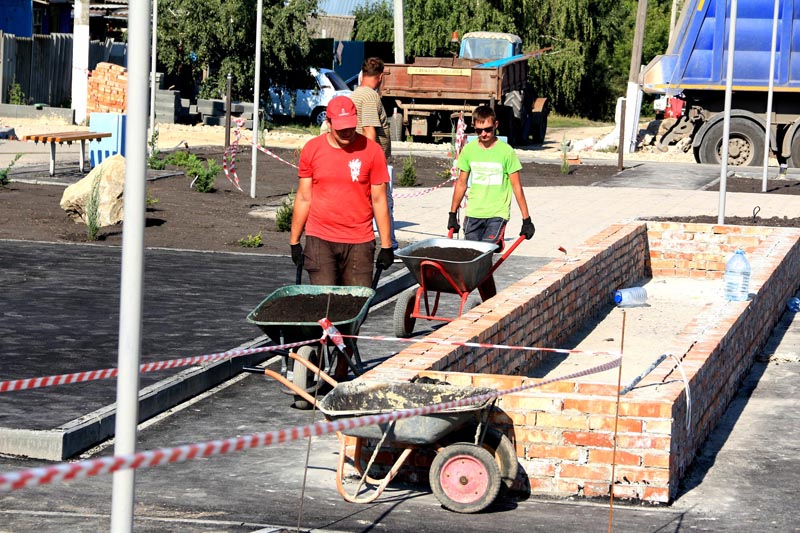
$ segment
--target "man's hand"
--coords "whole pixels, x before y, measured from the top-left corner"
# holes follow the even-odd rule
[[[457,212],[449,212],[448,223],[447,228],[449,231],[451,228],[456,235],[460,230],[460,226],[457,219]]]
[[[303,249],[301,243],[295,244],[290,244],[291,252],[291,256],[292,260],[295,265],[301,265],[303,261]]]
[[[535,232],[535,228],[530,216],[527,218],[523,219],[522,225],[521,227],[520,236],[525,236],[526,240],[530,239],[534,236]]]
[[[392,248],[381,248],[376,260],[376,266],[384,270],[389,269],[392,265],[394,261],[394,252]]]

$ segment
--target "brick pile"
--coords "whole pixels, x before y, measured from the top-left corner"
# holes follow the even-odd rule
[[[663,339],[668,352],[679,357],[691,386],[691,412],[681,376],[673,360],[664,361],[631,392],[620,398],[619,414],[616,418],[617,384],[591,378],[558,382],[501,397],[492,416],[493,425],[504,432],[514,444],[524,475],[518,478],[514,488],[545,496],[607,498],[613,484],[615,497],[665,504],[676,497],[680,480],[705,439],[714,428],[782,312],[784,303],[800,284],[800,233],[797,229],[643,222],[610,226],[583,244],[575,262],[553,261],[430,335],[439,339],[533,346],[554,346],[606,303],[613,290],[647,276],[685,278],[722,279],[726,258],[739,246],[745,249],[752,263],[751,301],[711,303],[695,316],[687,317],[687,324],[676,337]],[[368,380],[402,380],[421,375],[444,380],[455,385],[509,389],[538,379],[525,377],[541,360],[515,351],[485,350],[422,343],[412,345],[362,376]],[[404,477],[412,481],[422,479],[429,460],[417,457]],[[352,457],[355,439],[347,436],[348,454]]]
[[[126,91],[127,87],[127,69],[115,64],[100,62],[90,76],[88,82],[87,113],[97,112],[110,113],[125,113],[127,105]]]

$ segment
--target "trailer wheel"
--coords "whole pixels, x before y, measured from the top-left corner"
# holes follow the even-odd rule
[[[506,125],[505,129],[509,144],[516,146],[526,144],[527,140],[524,136],[525,125],[529,118],[528,112],[524,105],[524,96],[522,91],[517,90],[507,93],[504,98],[504,105],[506,109]]]
[[[299,389],[306,390],[313,389],[309,382],[313,380],[313,375],[305,366],[298,362],[294,361],[293,368],[292,381]],[[318,353],[319,347],[311,346],[302,346],[297,349],[297,355],[319,366],[319,357]],[[298,409],[307,410],[311,408],[310,403],[298,395],[294,395],[294,407]]]
[[[549,111],[549,104],[545,98],[537,98],[534,103],[533,109],[531,114],[530,125],[532,140],[534,144],[541,144],[545,141],[547,126]]]
[[[790,152],[791,166],[795,168],[800,168],[800,129],[795,131],[795,132],[792,138],[792,144],[791,142]]]
[[[764,132],[762,128],[752,121],[741,117],[732,117],[730,123],[730,130],[728,164],[734,166],[754,166],[762,164],[764,152],[763,142]],[[721,164],[724,121],[719,121],[708,130],[701,142],[698,152],[700,163],[709,164]]]
[[[413,331],[416,320],[412,315],[414,307],[417,288],[413,287],[400,293],[396,301],[393,318],[393,328],[395,337],[410,337]]]
[[[500,490],[500,471],[491,453],[480,447],[467,443],[457,443],[446,447],[434,458],[430,469],[429,480],[433,493],[445,508],[461,513],[475,513],[481,511],[493,503]]]
[[[404,135],[403,116],[400,114],[396,114],[390,117],[390,130],[391,140],[400,142],[404,141],[405,136]]]

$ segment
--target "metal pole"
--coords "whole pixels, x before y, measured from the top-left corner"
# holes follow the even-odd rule
[[[258,0],[257,7],[256,47],[254,79],[253,120],[253,141],[251,157],[251,181],[250,194],[251,198],[256,198],[256,193],[257,155],[258,151],[256,147],[259,141],[258,135],[259,129],[259,112],[260,90],[260,82],[262,27],[263,0]]]
[[[626,105],[626,99],[621,99],[620,105],[619,128],[618,153],[618,170],[620,171],[624,170],[624,155],[623,157],[624,149],[623,149],[625,142],[625,127]]]
[[[126,176],[123,195],[125,217],[123,229],[118,355],[117,406],[115,426],[115,455],[135,453],[138,414],[139,367],[141,345],[144,230],[145,224],[145,196],[147,133],[146,111],[148,102],[148,32],[150,28],[150,0],[130,0],[128,15],[129,40],[128,45],[128,114],[126,124]],[[133,516],[135,470],[125,469],[113,473],[111,528],[112,533],[132,532]]]
[[[728,158],[729,154],[730,120],[730,116],[732,96],[732,87],[735,47],[736,21],[738,4],[738,0],[732,0],[731,5],[729,34],[728,39],[728,49],[724,111],[723,136],[722,145],[719,198],[718,217],[718,224],[724,224],[725,214],[725,204]]]
[[[401,64],[405,63],[404,46],[404,17],[403,0],[393,0],[394,37],[394,60],[396,64]]]
[[[226,150],[230,145],[230,129],[231,119],[232,97],[232,74],[228,72],[226,82],[227,82],[226,103],[225,128],[225,139],[224,146]]]
[[[779,9],[780,0],[774,0],[774,6],[772,40],[771,46],[768,96],[766,112],[766,126],[764,146],[764,152],[762,182],[762,192],[766,192],[768,180],[768,168],[770,149],[770,138],[773,98],[777,36]]]
[[[648,0],[638,0],[634,39],[632,48],[630,68],[626,94],[627,108],[627,117],[625,123],[625,127],[627,140],[625,149],[630,153],[635,152],[639,130],[638,126],[641,104],[641,90],[639,83],[644,35],[645,31]]]
[[[152,26],[151,45],[151,59],[150,82],[151,86],[150,99],[150,114],[149,135],[152,140],[155,130],[155,110],[156,88],[157,41],[158,0],[153,0]]]

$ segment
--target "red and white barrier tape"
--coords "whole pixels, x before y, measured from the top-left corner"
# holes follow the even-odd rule
[[[185,366],[190,366],[201,363],[284,349],[292,348],[325,341],[326,335],[319,339],[298,342],[274,346],[256,348],[232,350],[220,353],[204,355],[146,363],[139,366],[140,373],[144,373]],[[38,388],[111,378],[117,376],[118,369],[114,368],[97,370],[43,377],[4,381],[0,382],[0,393]]]
[[[396,420],[434,413],[448,409],[487,401],[496,397],[539,387],[559,381],[569,380],[618,367],[622,359],[618,357],[610,362],[570,374],[508,389],[448,402],[388,413],[350,418],[254,434],[233,438],[159,449],[131,454],[101,458],[4,473],[0,473],[0,493],[56,482],[81,479],[126,469],[140,469],[225,454],[250,448],[258,448],[370,425],[383,424]]]
[[[234,141],[223,153],[222,163],[223,171],[226,177],[233,186],[241,192],[244,192],[239,185],[239,179],[235,169],[236,157],[238,151],[238,147],[241,136],[240,129],[244,124],[245,120],[238,117],[234,119],[237,127],[234,131]],[[230,165],[227,163],[230,159]],[[233,178],[230,177],[232,173]]]

